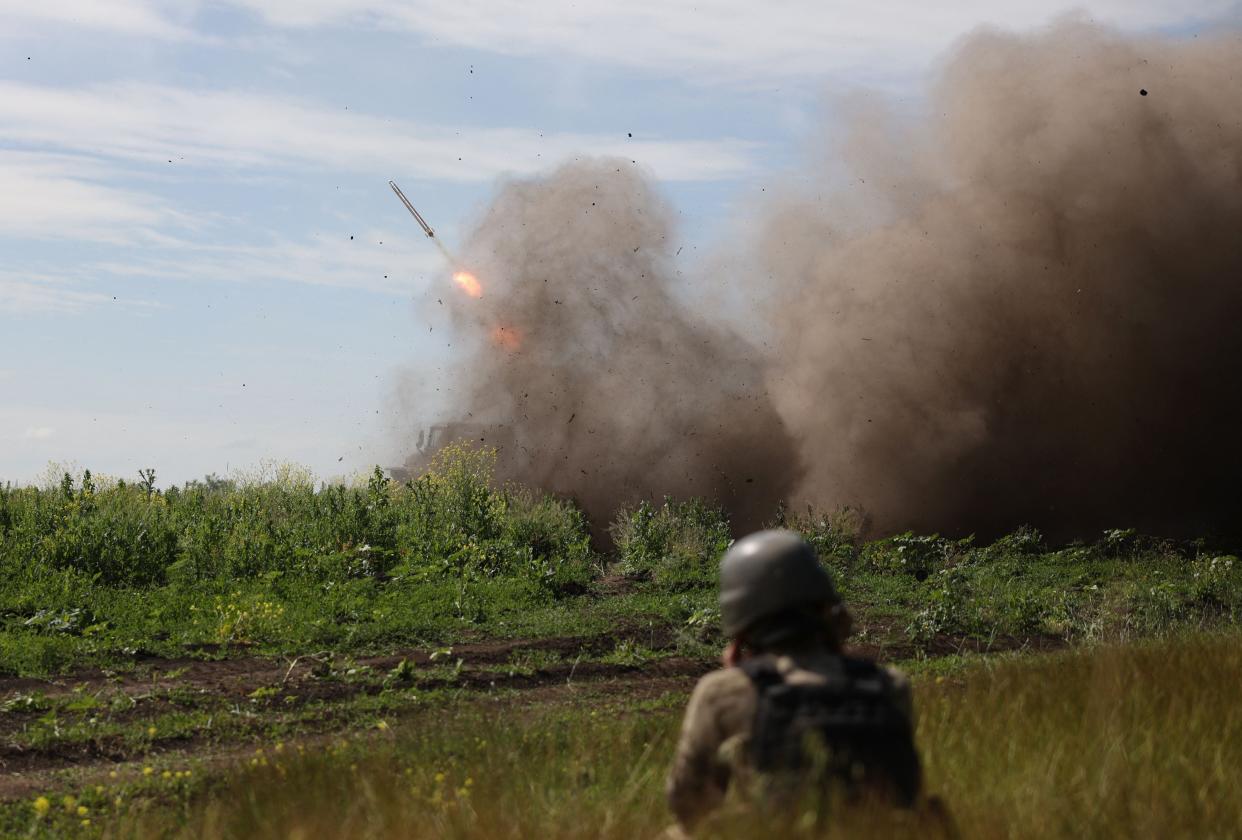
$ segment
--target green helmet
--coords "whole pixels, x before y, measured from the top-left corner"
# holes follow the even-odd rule
[[[811,607],[837,602],[839,598],[829,576],[819,563],[814,549],[798,534],[785,530],[768,530],[754,533],[735,542],[725,554],[721,562],[719,599],[723,630],[727,637],[737,637],[762,618],[799,607]]]

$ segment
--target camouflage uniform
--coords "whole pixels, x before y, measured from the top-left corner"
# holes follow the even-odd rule
[[[686,712],[673,765],[667,782],[667,794],[671,808],[682,828],[688,832],[705,816],[720,806],[730,788],[744,792],[749,786],[748,750],[750,734],[757,710],[757,692],[750,678],[738,667],[715,671],[703,677],[694,690]],[[841,659],[822,645],[814,644],[774,657],[777,668],[791,684],[824,682],[824,675],[841,674]],[[883,672],[893,702],[913,724],[911,691],[907,678],[896,669],[884,668]]]

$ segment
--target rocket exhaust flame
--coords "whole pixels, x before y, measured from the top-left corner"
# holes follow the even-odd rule
[[[465,271],[458,271],[453,274],[453,282],[466,293],[469,297],[477,299],[482,297],[483,291],[481,284],[475,276],[469,272]]]

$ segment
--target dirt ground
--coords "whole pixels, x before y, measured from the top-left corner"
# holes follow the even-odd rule
[[[450,654],[419,648],[348,660],[351,668],[369,668],[373,674],[385,674],[406,659],[413,667],[412,685],[424,689],[451,687],[461,690],[465,703],[495,703],[508,711],[522,706],[637,701],[690,691],[697,679],[717,665],[713,662],[673,656],[631,665],[597,661],[627,639],[620,635],[607,635],[495,641],[453,646]],[[25,694],[54,698],[82,692],[124,695],[135,700],[132,713],[137,720],[159,712],[168,691],[190,692],[246,706],[257,689],[277,687],[286,709],[319,701],[341,702],[383,690],[378,681],[321,680],[323,670],[338,661],[325,651],[283,659],[248,656],[218,659],[146,657],[123,673],[89,668],[51,679],[0,678],[0,703]],[[254,742],[222,741],[209,735],[159,741],[139,757],[121,742],[103,738],[31,748],[21,746],[13,737],[41,713],[12,710],[0,713],[0,801],[28,797],[56,782],[87,785],[112,773],[136,777],[151,760],[166,764],[192,760],[210,765],[226,763],[254,750]],[[981,650],[1048,650],[1065,646],[1062,640],[1042,637],[992,639],[989,643],[944,637],[923,650],[930,656]],[[338,721],[325,719],[317,730],[289,739],[290,745],[309,746],[355,728],[357,723],[344,716]],[[858,645],[851,652],[891,661],[910,657],[914,649]],[[555,664],[535,669],[508,668],[524,655],[555,654]],[[463,663],[457,668],[445,667],[445,661]]]
[[[588,660],[614,650],[617,640],[609,636],[498,641],[454,646],[445,660],[463,663],[457,670],[433,661],[436,651],[424,649],[398,650],[382,656],[351,658],[348,665],[382,675],[405,660],[413,665],[412,685],[425,689],[451,686],[461,691],[468,702],[516,704],[577,703],[591,698],[638,699],[688,690],[713,663],[673,657],[631,666]],[[284,709],[321,701],[341,701],[383,690],[377,681],[323,680],[316,675],[335,663],[328,653],[313,653],[286,659],[243,657],[214,660],[146,657],[125,673],[89,668],[51,679],[0,678],[0,703],[24,694],[55,698],[83,692],[102,693],[111,699],[124,695],[136,701],[132,713],[136,718],[151,717],[168,704],[160,697],[171,690],[209,695],[215,699],[247,706],[255,690],[278,687]],[[136,774],[152,759],[165,763],[186,759],[215,763],[253,750],[253,744],[222,743],[208,736],[156,742],[147,754],[137,758],[121,742],[111,743],[105,738],[73,743],[55,743],[36,749],[22,747],[13,737],[42,712],[13,710],[0,713],[0,801],[21,798],[46,788],[53,778],[70,776],[84,785],[113,771]],[[290,739],[291,746],[338,736],[352,724],[344,717],[338,722],[325,720],[321,731]],[[524,652],[557,654],[557,663],[538,669],[503,668]]]

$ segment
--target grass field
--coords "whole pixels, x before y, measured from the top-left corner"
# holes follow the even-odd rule
[[[0,800],[0,828],[5,836],[654,836],[668,823],[660,786],[681,708],[694,681],[711,667],[722,643],[715,606],[716,564],[731,535],[723,513],[697,501],[670,501],[620,510],[610,528],[614,548],[603,554],[573,504],[520,488],[495,487],[488,451],[454,446],[416,482],[394,483],[378,472],[356,485],[318,486],[294,471],[236,484],[213,480],[160,490],[149,472],[134,484],[70,474],[44,488],[0,488]],[[1226,545],[1153,539],[1119,528],[1088,543],[1054,546],[1029,527],[992,542],[909,534],[865,543],[852,513],[773,512],[774,522],[798,529],[815,543],[857,617],[856,651],[905,664],[916,676],[920,737],[931,787],[946,798],[966,836],[1235,836],[1240,722],[1233,706],[1242,663],[1238,650],[1242,571]],[[915,828],[865,822],[851,832],[886,836]]]
[[[423,708],[347,735],[303,744],[271,741],[218,767],[196,763],[187,779],[184,770],[84,789],[69,805],[57,798],[41,816],[30,799],[9,805],[3,817],[12,833],[100,832],[103,836],[240,838],[337,837],[654,837],[668,824],[661,788],[685,690],[645,690],[641,681],[603,684],[564,687],[525,700],[496,694]],[[1230,837],[1242,827],[1242,713],[1235,691],[1242,677],[1242,647],[1235,635],[1202,635],[1052,654],[954,658],[924,663],[915,673],[918,732],[929,788],[944,798],[965,837]],[[849,836],[922,836],[919,825],[870,816],[851,820]],[[752,836],[756,827],[737,811],[726,811],[707,831],[714,836]]]

